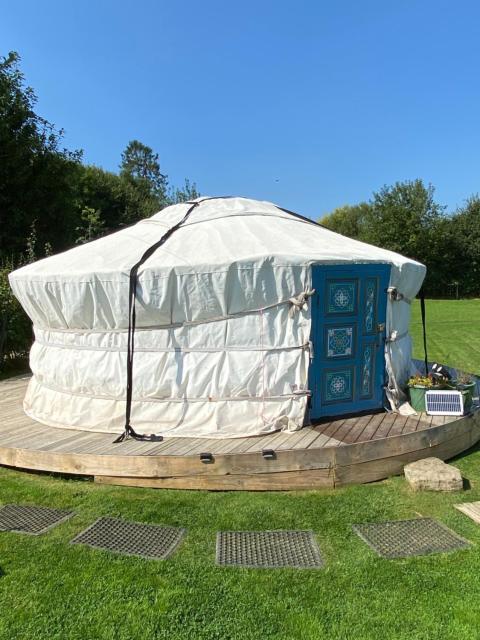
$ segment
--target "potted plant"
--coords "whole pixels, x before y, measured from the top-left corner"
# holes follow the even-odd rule
[[[434,385],[434,382],[430,376],[424,376],[417,374],[410,377],[407,383],[411,406],[418,412],[425,412],[426,408],[425,403],[425,394],[428,389],[432,389]]]
[[[473,377],[473,376],[467,373],[459,371],[455,386],[457,390],[461,391],[464,397],[464,403],[465,409],[469,409],[471,405],[473,400],[473,396],[476,386],[476,382]]]
[[[426,412],[425,396],[426,390],[439,389],[448,389],[454,388],[449,382],[447,378],[440,375],[432,376],[431,372],[427,377],[418,373],[410,378],[407,383],[411,406],[418,412]]]

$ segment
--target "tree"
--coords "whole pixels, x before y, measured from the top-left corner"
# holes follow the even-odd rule
[[[144,200],[149,200],[152,205],[153,211],[157,211],[165,205],[167,201],[167,195],[168,181],[167,176],[161,173],[158,154],[153,152],[151,148],[137,140],[134,140],[129,142],[125,150],[122,154],[122,158],[120,168],[120,175],[137,188],[139,195],[141,194]]]
[[[449,238],[451,245],[451,253],[453,254],[454,272],[455,279],[459,282],[461,295],[480,295],[480,196],[476,194],[467,199],[464,205],[458,209],[452,218]]]
[[[378,192],[374,193],[365,219],[364,238],[371,243],[403,254],[414,259],[425,261],[428,251],[428,238],[435,223],[443,216],[444,208],[434,201],[434,188],[431,184],[425,187],[422,180],[418,179],[413,181],[398,182],[391,186],[385,186]]]
[[[17,53],[11,52],[0,60],[0,259],[19,255],[25,249],[25,236],[35,219],[40,247],[49,241],[55,250],[65,248],[70,243],[74,227],[75,203],[75,186],[81,153],[68,151],[60,148],[63,132],[35,113],[36,96],[31,88],[25,86],[24,77],[19,68],[20,58]]]
[[[102,234],[103,228],[103,222],[100,216],[100,212],[90,207],[84,207],[80,215],[81,225],[75,229],[79,235],[76,237],[76,244],[83,244],[91,241],[97,238]]]
[[[326,215],[318,221],[324,226],[331,230],[351,238],[357,239],[361,239],[365,222],[366,215],[368,214],[370,207],[369,203],[363,202],[356,205],[347,205],[337,208],[329,214]]]
[[[191,182],[187,179],[185,179],[183,188],[175,188],[171,189],[169,196],[169,202],[173,204],[190,201],[194,200],[200,197],[200,193],[197,189],[196,182]]]
[[[109,233],[123,226],[132,224],[143,218],[150,216],[160,208],[158,200],[151,194],[147,184],[134,178],[123,176],[107,171],[95,166],[83,166],[81,170],[78,185],[78,212],[80,216],[82,211],[87,208],[96,211],[103,228],[103,233]]]

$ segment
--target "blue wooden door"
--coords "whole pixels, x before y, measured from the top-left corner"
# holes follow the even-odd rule
[[[376,409],[383,406],[385,375],[384,347],[387,292],[390,275],[390,266],[382,264],[364,264],[360,265],[312,265],[312,282],[315,293],[312,299],[312,323],[311,340],[313,344],[313,357],[310,364],[309,387],[312,392],[310,415],[312,419]]]

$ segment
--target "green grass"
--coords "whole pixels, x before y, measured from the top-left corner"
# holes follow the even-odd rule
[[[480,500],[480,450],[476,450],[454,461],[471,484],[466,492],[454,495],[410,492],[402,478],[332,491],[292,493],[214,493],[120,488],[95,485],[89,481],[32,474],[0,469],[0,502],[29,503],[75,509],[77,516],[46,534],[38,537],[9,533],[0,533],[0,638],[64,640],[209,639],[267,640],[370,639],[441,640],[478,639],[480,635],[480,528],[452,507],[455,502]],[[222,529],[273,529],[278,528],[303,528],[315,530],[327,565],[320,571],[271,570],[247,570],[215,567],[215,532]],[[415,517],[419,515],[435,517],[474,543],[471,549],[450,554],[390,561],[379,558],[351,531],[351,524],[358,522]],[[101,515],[120,516],[138,521],[185,526],[189,534],[176,555],[165,563],[123,557],[68,544],[76,534]],[[434,302],[428,304],[431,357],[480,372],[479,335],[480,302]],[[417,339],[417,357],[422,357],[421,344]],[[420,335],[417,319],[413,334]]]
[[[426,300],[426,307],[427,347],[429,360],[439,362],[463,369],[466,371],[480,375],[480,299],[471,300]],[[411,334],[414,342],[414,358],[424,359],[421,317],[419,301],[414,301],[412,308]]]

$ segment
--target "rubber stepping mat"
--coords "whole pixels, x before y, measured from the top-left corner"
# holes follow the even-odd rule
[[[278,531],[226,531],[217,533],[216,561],[217,565],[246,567],[251,568],[280,568],[284,567],[297,568],[321,568],[324,564],[316,541],[312,531]]]
[[[480,502],[476,502],[464,503],[454,505],[455,508],[463,513],[469,517],[478,524],[480,524]]]
[[[107,517],[102,517],[74,538],[71,542],[75,544],[83,544],[98,549],[106,550],[124,555],[135,556],[151,559],[166,559],[175,551],[185,535],[185,529],[126,521],[122,519]]]
[[[9,504],[0,508],[0,531],[4,532],[9,531],[34,535],[39,535],[56,526],[68,519],[75,514],[73,511],[29,505],[17,505]]]
[[[385,558],[392,559],[413,556],[419,556],[437,553],[444,553],[469,547],[471,543],[458,535],[441,523],[433,519],[427,518],[418,518],[413,520],[390,521],[378,523],[369,523],[353,525],[353,530],[379,555]]]

